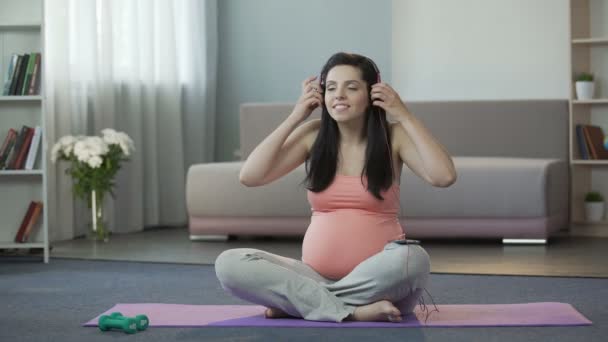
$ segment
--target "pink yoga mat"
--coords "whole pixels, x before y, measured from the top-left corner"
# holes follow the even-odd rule
[[[556,302],[540,302],[538,303],[511,304],[461,305],[437,305],[438,311],[427,314],[436,308],[431,305],[427,305],[427,311],[423,311],[418,306],[413,313],[404,317],[403,321],[398,323],[382,322],[345,322],[339,323],[311,321],[300,319],[266,319],[263,314],[265,307],[255,305],[191,305],[148,303],[118,304],[83,325],[85,326],[97,326],[98,319],[101,315],[119,311],[126,316],[135,316],[142,313],[149,317],[149,327],[202,327],[225,326],[304,327],[370,327],[375,328],[388,327],[464,327],[509,326],[565,326],[592,325],[591,321],[586,318],[569,304]]]

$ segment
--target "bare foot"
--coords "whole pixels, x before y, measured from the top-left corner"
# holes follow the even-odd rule
[[[271,318],[269,319],[276,318],[282,318],[293,317],[291,316],[285,312],[277,308],[272,308],[270,307],[265,310],[265,318]]]
[[[377,302],[363,306],[360,306],[356,308],[351,318],[355,321],[383,321],[398,322],[402,321],[401,312],[390,302],[386,300],[382,300]]]

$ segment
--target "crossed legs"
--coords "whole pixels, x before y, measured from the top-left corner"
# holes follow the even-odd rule
[[[267,317],[283,317],[287,315],[311,320],[340,322],[344,320],[381,320],[400,321],[401,316],[412,312],[422,294],[422,289],[426,286],[430,269],[429,255],[419,246],[388,243],[382,251],[362,262],[346,276],[336,282],[323,277],[301,261],[254,249],[244,248],[227,250],[218,256],[215,266],[217,276],[223,288],[230,293],[244,300],[270,308],[266,313]]]

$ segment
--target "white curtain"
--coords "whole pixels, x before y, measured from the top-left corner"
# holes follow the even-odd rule
[[[185,175],[190,164],[212,161],[214,148],[215,104],[217,53],[217,0],[45,0],[44,48],[45,80],[47,142],[49,147],[63,135],[98,135],[102,129],[107,127],[126,132],[134,141],[136,150],[117,175],[115,193],[117,198],[106,201],[108,224],[115,233],[132,232],[155,226],[184,226],[187,222],[185,199]],[[72,238],[86,233],[86,224],[89,214],[82,202],[73,198],[71,187],[72,181],[64,172],[67,164],[48,162],[49,229],[52,241]]]

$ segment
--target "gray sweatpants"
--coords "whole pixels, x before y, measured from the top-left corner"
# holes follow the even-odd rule
[[[428,281],[430,270],[430,257],[420,245],[400,245],[389,241],[383,250],[360,263],[346,276],[336,281],[324,278],[309,266],[298,260],[284,257],[256,249],[242,248],[226,250],[218,256],[215,265],[216,274],[223,288],[230,293],[242,299],[256,304],[280,309],[292,316],[301,317],[308,320],[340,322],[353,313],[356,307],[373,303],[382,300],[390,301],[405,315],[412,312],[423,293]]]

